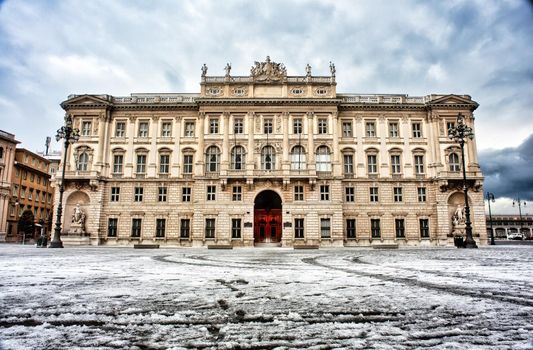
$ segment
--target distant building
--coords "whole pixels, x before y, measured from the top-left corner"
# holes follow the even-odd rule
[[[440,94],[427,96],[337,94],[335,66],[331,65],[328,75],[314,76],[308,64],[304,75],[288,76],[284,65],[267,58],[264,62],[256,62],[248,75],[232,76],[229,63],[223,76],[207,76],[207,67],[203,66],[199,93],[135,94],[124,97],[105,95],[71,95],[61,105],[80,131],[80,140],[68,149],[65,177],[65,198],[63,230],[67,233],[83,232],[93,244],[126,245],[142,242],[173,246],[206,246],[210,245],[255,246],[270,244],[291,247],[295,245],[344,246],[369,246],[386,244],[436,246],[453,245],[453,235],[464,235],[465,225],[461,152],[458,144],[448,138],[448,129],[455,126],[458,114],[463,113],[467,126],[474,127],[474,111],[479,105],[467,95]],[[475,139],[465,143],[465,159],[474,236],[482,245],[487,242],[482,188],[483,177],[479,167]],[[83,227],[71,227],[77,211],[87,216]]]
[[[53,196],[53,189],[51,185],[49,171],[50,161],[26,149],[16,149],[14,165],[14,171],[11,178],[11,199],[8,211],[7,228],[6,241],[20,241],[23,237],[18,233],[17,226],[19,218],[25,210],[31,211],[34,217],[34,223],[38,223],[50,228],[52,218]]]
[[[533,215],[523,215],[521,220],[519,215],[492,215],[492,227],[494,231],[494,236],[498,239],[505,239],[509,233],[515,233],[520,232],[526,237],[533,235]],[[490,238],[491,230],[491,222],[489,216],[486,216],[487,228],[487,234]]]
[[[7,223],[10,211],[12,207],[11,199],[12,183],[12,179],[14,171],[15,153],[16,145],[20,142],[16,140],[14,135],[4,131],[0,130],[0,242],[5,241],[8,230],[8,223]]]

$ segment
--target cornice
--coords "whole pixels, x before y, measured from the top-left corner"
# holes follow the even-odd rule
[[[233,98],[229,99],[221,98],[197,98],[196,101],[199,105],[268,105],[335,105],[339,105],[343,100],[333,98],[327,99],[321,99],[317,98],[309,99],[287,98],[257,98],[239,99]]]

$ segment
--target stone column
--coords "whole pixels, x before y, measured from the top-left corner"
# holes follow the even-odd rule
[[[196,153],[196,159],[195,176],[203,176],[204,172],[204,150],[205,118],[205,112],[199,112],[198,119],[198,130],[197,128],[198,136],[198,147]]]

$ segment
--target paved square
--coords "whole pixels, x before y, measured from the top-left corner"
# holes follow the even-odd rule
[[[130,248],[94,248],[39,249],[28,246],[0,245],[0,349],[193,349],[276,349],[299,348],[328,349],[533,349],[533,246],[506,246],[486,247],[475,250],[443,249],[410,249],[390,250],[354,249],[295,251],[287,249],[237,249],[229,251],[194,249],[135,250]]]

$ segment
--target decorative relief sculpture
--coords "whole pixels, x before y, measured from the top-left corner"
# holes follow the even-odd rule
[[[286,77],[287,75],[286,69],[284,65],[280,63],[276,63],[271,61],[268,55],[265,62],[259,62],[255,61],[254,66],[252,66],[250,73],[251,77],[258,81],[278,81]]]

